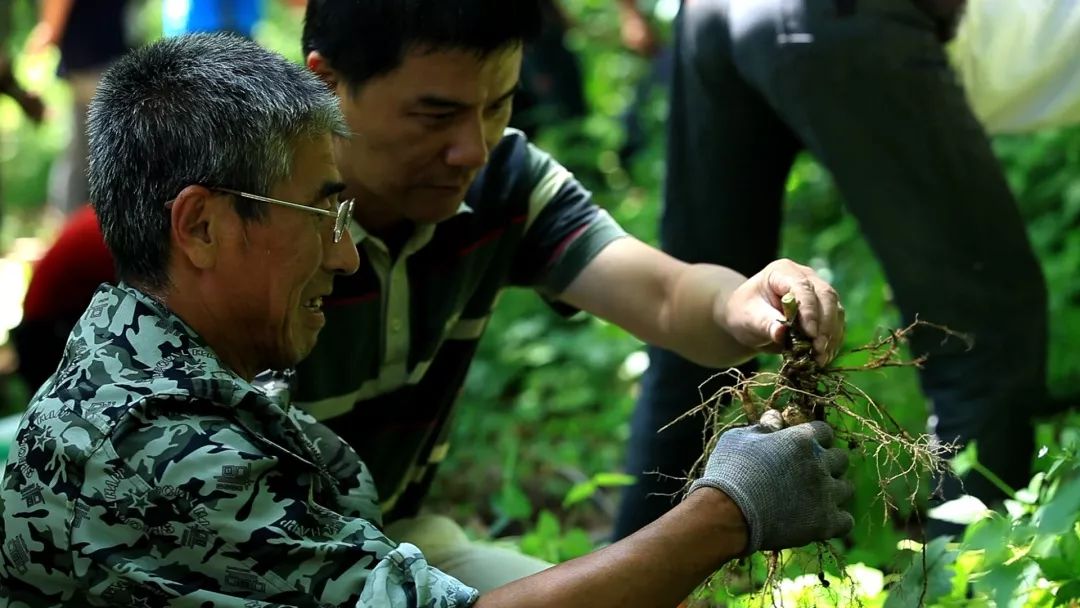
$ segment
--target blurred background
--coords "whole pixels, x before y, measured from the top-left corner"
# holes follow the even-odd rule
[[[484,339],[457,412],[456,437],[427,508],[452,514],[479,536],[521,535],[524,549],[550,559],[564,559],[585,552],[606,537],[624,475],[620,475],[637,381],[648,363],[642,344],[613,327],[590,317],[561,321],[532,292],[506,292]],[[664,49],[678,2],[669,0],[640,4],[658,36],[651,47],[632,53],[622,42],[618,9],[614,0],[566,0],[561,7],[562,28],[556,37],[566,54],[534,60],[555,65],[553,87],[569,88],[570,100],[552,109],[539,102],[521,110],[516,123],[533,132],[536,142],[568,166],[627,230],[645,241],[655,242],[664,167],[664,126],[667,111]],[[13,2],[10,33],[1,43],[13,59],[14,76],[45,103],[44,120],[35,125],[12,99],[0,96],[0,345],[21,321],[23,297],[33,265],[54,239],[68,212],[50,199],[50,173],[64,155],[75,129],[72,80],[56,76],[61,53],[53,46],[26,52],[38,16],[34,2]],[[1080,331],[1080,127],[996,138],[996,147],[1018,199],[1049,285],[1051,325],[1050,385],[1065,394],[1080,382],[1080,356],[1074,354]],[[899,320],[887,285],[853,218],[844,211],[828,175],[810,158],[801,158],[787,185],[783,242],[784,255],[817,268],[842,294],[848,313],[848,347],[866,344],[883,328],[895,327]],[[865,468],[853,473],[864,508],[846,559],[886,568],[896,557],[896,546],[916,505],[905,504],[885,522],[872,503],[876,485]],[[912,432],[925,429],[926,405],[910,369],[894,369],[855,379]],[[256,40],[298,62],[303,9],[292,2],[264,0],[249,31]],[[124,8],[122,29],[129,45],[143,44],[172,29],[185,2],[133,0]],[[0,415],[19,414],[34,390],[14,374],[17,364],[10,347],[0,347]],[[1076,415],[1039,428],[1042,445],[1075,442],[1080,420]],[[575,57],[581,73],[564,68]],[[581,107],[572,99],[579,86]]]

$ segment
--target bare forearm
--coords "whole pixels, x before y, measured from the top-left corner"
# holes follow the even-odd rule
[[[682,503],[657,521],[631,536],[606,548],[497,589],[481,597],[475,607],[480,608],[498,608],[506,605],[521,608],[557,607],[564,608],[596,608],[629,606],[671,608],[680,602],[711,573],[743,550],[746,544],[745,524],[738,508],[721,492],[703,488],[695,492]]]
[[[687,264],[631,238],[625,238],[609,244],[561,295],[563,301],[619,325],[643,341],[673,351],[697,363],[710,367],[726,367],[749,358],[754,352],[736,340],[723,324],[723,307],[736,289],[747,279],[729,268],[707,264]]]
[[[56,32],[63,32],[65,28],[72,4],[74,0],[46,0],[41,4],[40,15],[40,21],[46,23]]]
[[[729,268],[708,264],[695,264],[686,266],[672,282],[666,302],[661,313],[661,337],[656,341],[657,345],[678,353],[685,358],[704,366],[718,368],[739,364],[756,354],[754,350],[740,343],[728,332],[724,324],[722,304],[726,303],[736,288],[746,281],[746,277]]]

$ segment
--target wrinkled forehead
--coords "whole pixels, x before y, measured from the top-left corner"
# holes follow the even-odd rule
[[[290,171],[286,178],[272,189],[281,198],[307,204],[316,203],[340,191],[342,187],[340,174],[334,159],[333,150],[333,136],[329,133],[323,133],[319,135],[302,137],[294,141],[290,152],[291,156]]]

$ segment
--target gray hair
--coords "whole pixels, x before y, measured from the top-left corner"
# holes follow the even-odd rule
[[[90,196],[121,279],[153,290],[167,285],[170,216],[164,204],[188,186],[226,187],[264,195],[290,175],[293,149],[298,140],[331,133],[343,137],[349,133],[335,98],[326,86],[307,70],[246,39],[227,34],[199,34],[165,39],[126,55],[105,73],[90,106],[88,119]],[[233,205],[244,220],[261,220],[266,209],[249,201],[234,200]]]

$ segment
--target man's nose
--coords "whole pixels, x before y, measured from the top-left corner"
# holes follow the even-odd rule
[[[485,135],[485,122],[477,118],[463,123],[456,131],[449,147],[446,152],[446,163],[451,166],[469,169],[478,169],[484,166],[488,159],[488,147]]]
[[[348,230],[345,230],[342,234],[340,241],[335,244],[331,238],[326,240],[328,248],[324,257],[324,268],[333,274],[348,275],[354,274],[359,269],[359,257],[357,249]]]

